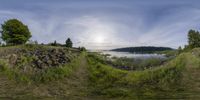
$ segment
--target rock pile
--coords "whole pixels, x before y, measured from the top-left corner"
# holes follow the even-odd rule
[[[36,67],[42,69],[46,67],[54,67],[62,65],[67,63],[70,62],[70,59],[65,52],[66,51],[64,51],[61,49],[57,50],[59,49],[50,49],[52,50],[48,50],[45,52],[46,51],[37,50],[33,52],[30,53],[31,56],[32,54],[34,58],[33,63]]]
[[[69,63],[73,57],[67,49],[59,49],[53,48],[43,49],[37,48],[39,49],[29,50],[23,49],[19,49],[15,50],[14,54],[11,54],[9,57],[9,63],[15,65],[31,66],[31,67],[39,69],[45,69],[51,67],[56,67]]]

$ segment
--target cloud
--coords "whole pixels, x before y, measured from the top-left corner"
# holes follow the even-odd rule
[[[199,14],[200,16],[200,11],[199,9],[189,8],[178,8],[172,10],[169,15],[166,16],[156,24],[146,33],[141,35],[139,39],[140,42],[143,42],[148,45],[149,44],[162,46],[163,45],[174,47],[175,47],[186,44],[187,40],[187,33],[189,29],[196,29],[197,25],[200,20]]]
[[[83,1],[79,0],[75,1],[68,1],[62,0],[59,2],[50,0],[25,2],[24,0],[20,0],[20,2],[14,2],[9,6],[10,2],[4,1],[0,1],[0,23],[11,18],[17,18],[21,20],[28,25],[33,35],[32,40],[36,40],[40,43],[47,43],[52,42],[55,40],[60,43],[64,43],[69,36],[73,41],[76,46],[85,46],[88,48],[111,48],[131,46],[151,45],[154,46],[169,46],[174,48],[187,44],[187,33],[189,29],[198,29],[198,25],[200,21],[200,8],[197,0],[193,0],[193,3],[186,0],[178,1],[180,0],[168,1],[152,0],[155,2],[136,0],[130,0],[124,1],[120,0],[114,1],[109,1],[105,0],[101,1],[95,1],[89,0]],[[97,40],[99,36],[103,40],[100,44]]]

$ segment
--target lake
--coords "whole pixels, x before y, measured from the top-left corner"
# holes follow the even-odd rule
[[[150,58],[166,58],[164,54],[139,54],[126,52],[122,52],[110,51],[98,51],[101,52],[103,54],[110,54],[112,58],[113,57],[120,57],[135,58],[147,59]]]

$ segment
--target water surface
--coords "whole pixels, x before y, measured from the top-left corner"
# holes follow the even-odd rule
[[[101,52],[103,54],[108,54],[112,57],[120,57],[135,58],[140,58],[144,59],[151,58],[166,58],[164,54],[139,54],[126,52],[122,52],[110,51],[98,51]]]

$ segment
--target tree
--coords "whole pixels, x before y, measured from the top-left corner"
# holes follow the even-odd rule
[[[56,40],[52,43],[50,44],[53,46],[57,46],[57,44]]]
[[[36,40],[35,39],[34,44],[38,44],[38,41]]]
[[[180,45],[178,48],[178,53],[179,55],[182,51],[182,49]]]
[[[30,40],[29,39],[28,44],[36,44],[37,45],[38,44],[37,40],[33,41],[35,40]]]
[[[2,38],[1,36],[2,40],[3,40],[7,43],[6,44],[18,45],[19,44],[24,44],[31,38],[31,34],[27,26],[25,25],[20,21],[16,19],[11,19],[9,20],[8,20],[1,25],[2,29],[1,34],[2,34]]]
[[[66,41],[66,47],[67,47],[71,48],[73,44],[70,38],[69,37]]]
[[[84,47],[79,47],[78,49],[81,51],[86,51],[86,48]]]
[[[194,30],[190,30],[188,33],[188,40],[189,48],[193,48],[200,47],[200,33],[199,32]]]

